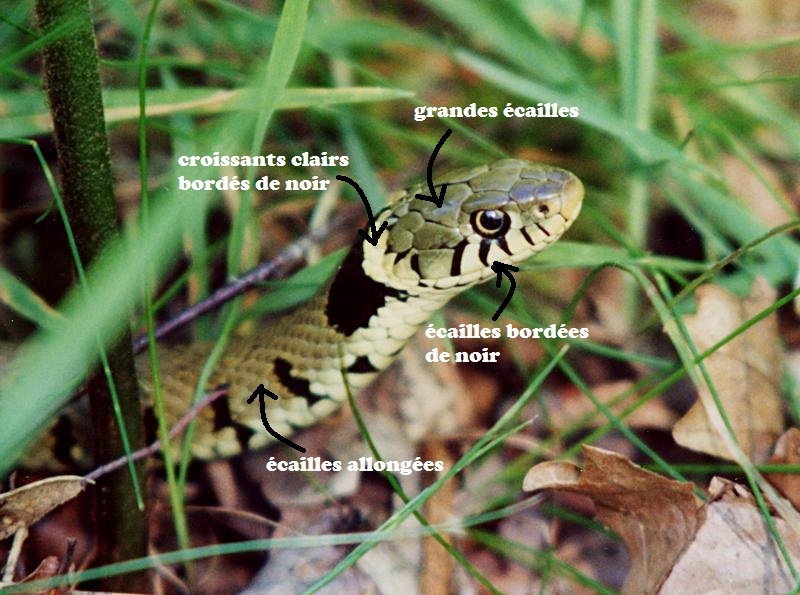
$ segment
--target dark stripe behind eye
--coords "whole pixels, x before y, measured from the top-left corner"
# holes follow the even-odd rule
[[[456,247],[453,254],[451,263],[450,276],[457,276],[461,274],[461,267],[463,255],[465,249],[468,243],[468,240],[462,240]]]
[[[498,244],[502,250],[506,252],[508,255],[512,255],[512,252],[509,247],[506,240],[505,236],[502,236],[497,239]]]
[[[488,240],[482,240],[479,249],[479,257],[484,266],[489,267],[488,256],[490,250],[491,244]]]

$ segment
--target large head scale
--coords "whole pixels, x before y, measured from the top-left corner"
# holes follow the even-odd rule
[[[416,193],[428,194],[427,185],[421,184],[411,188],[395,199],[377,218],[378,228],[385,219],[389,224],[376,247],[364,243],[364,270],[371,277],[396,289],[418,294],[432,290],[461,289],[496,277],[491,265],[496,260],[509,264],[521,262],[555,242],[570,226],[580,212],[584,191],[582,183],[574,174],[556,167],[514,159],[506,159],[475,168],[456,170],[433,181],[439,194],[443,183],[447,185],[443,207],[437,207],[434,203],[416,198]]]

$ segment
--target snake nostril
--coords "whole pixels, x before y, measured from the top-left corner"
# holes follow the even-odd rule
[[[541,216],[545,217],[549,215],[550,211],[549,205],[543,204],[538,207],[538,212]]]

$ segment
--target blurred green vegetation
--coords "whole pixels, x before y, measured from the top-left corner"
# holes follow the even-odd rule
[[[14,339],[38,329],[18,354],[13,371],[0,379],[0,476],[4,475],[80,382],[80,372],[96,360],[96,338],[107,341],[123,327],[128,306],[141,313],[144,274],[150,270],[185,303],[199,300],[223,280],[267,257],[304,229],[309,217],[319,224],[355,196],[333,181],[331,192],[180,192],[177,178],[216,179],[223,176],[334,179],[340,172],[358,181],[376,210],[397,187],[423,180],[429,154],[446,127],[454,131],[436,160],[439,171],[509,155],[548,162],[573,170],[588,187],[583,213],[565,241],[529,263],[506,316],[532,326],[558,321],[575,296],[580,319],[591,317],[580,278],[593,268],[614,265],[633,268],[649,279],[668,279],[652,286],[667,307],[657,308],[631,273],[604,271],[622,277],[618,308],[630,339],[610,344],[572,342],[568,359],[580,375],[582,357],[593,353],[603,361],[635,364],[641,386],[652,387],[685,374],[680,358],[662,346],[661,326],[672,313],[692,311],[691,293],[674,303],[672,297],[698,277],[746,293],[755,275],[764,275],[783,296],[794,287],[800,253],[796,227],[800,148],[797,22],[783,20],[789,1],[756,18],[734,2],[551,2],[454,0],[384,3],[362,1],[312,2],[308,12],[287,25],[287,48],[296,44],[297,56],[272,53],[283,2],[161,2],[150,38],[146,82],[150,206],[147,226],[138,217],[138,56],[148,3],[100,2],[94,6],[119,203],[125,215],[126,237],[89,273],[90,298],[69,289],[69,262],[43,167],[29,145],[0,144],[0,331]],[[35,33],[31,1],[16,2],[0,23],[0,137],[34,139],[55,170],[37,52],[50,41]],[[211,155],[215,152],[232,155],[348,155],[351,163],[345,168],[185,168],[176,164],[180,155]],[[261,298],[249,315],[291,304],[324,282],[332,267],[327,260]],[[415,106],[469,106],[498,107],[498,118],[414,118]],[[579,118],[504,117],[505,106],[535,106],[541,101],[580,108]],[[489,321],[499,299],[493,286],[474,289],[457,303]],[[195,336],[213,337],[247,312],[234,308],[196,324]],[[518,496],[520,474],[542,452],[522,459],[505,481],[505,504]],[[602,590],[575,569],[533,561],[532,566]],[[645,462],[679,473],[630,433]],[[799,412],[797,387],[789,383],[786,396],[791,414]],[[625,420],[606,412],[605,431],[626,429]],[[500,551],[508,548],[482,533],[481,540]],[[342,230],[339,245],[351,242],[355,229]],[[521,371],[531,384],[541,380],[535,369]],[[552,445],[568,439],[567,434],[543,437]],[[724,268],[716,263],[745,245]]]

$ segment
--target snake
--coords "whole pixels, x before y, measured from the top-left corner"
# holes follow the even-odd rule
[[[418,197],[429,189],[427,181],[390,196],[386,207],[375,214],[375,230],[387,226],[374,243],[359,235],[330,281],[310,301],[283,315],[262,331],[231,339],[208,383],[208,389],[224,387],[227,396],[217,400],[199,414],[191,454],[198,459],[224,458],[264,447],[276,439],[266,430],[257,404],[247,404],[256,386],[262,384],[280,399],[265,399],[265,413],[271,428],[285,438],[332,415],[348,400],[348,390],[355,395],[391,364],[422,324],[454,297],[471,287],[497,277],[493,262],[516,265],[553,244],[569,229],[581,211],[585,188],[577,175],[556,166],[519,159],[503,159],[475,167],[458,169],[431,179],[431,185],[443,199],[441,206]],[[191,406],[200,372],[212,348],[211,342],[159,347],[160,368],[167,422],[174,425]],[[73,413],[66,412],[56,422],[58,438],[50,438],[53,454],[63,461],[77,459],[87,432],[80,429]],[[149,366],[146,361],[136,361],[144,388],[150,392]],[[152,405],[146,406],[145,420],[153,416]]]

